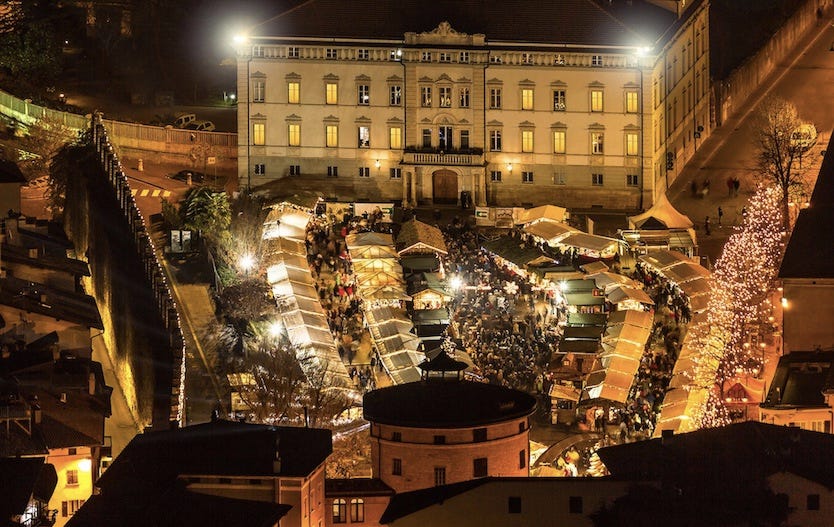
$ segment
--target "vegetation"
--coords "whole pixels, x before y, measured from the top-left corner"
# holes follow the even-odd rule
[[[197,232],[211,243],[215,243],[223,237],[231,222],[231,211],[227,193],[214,191],[206,187],[195,187],[189,191],[184,200],[181,210],[184,227]]]
[[[16,80],[37,85],[47,85],[53,83],[61,71],[60,29],[67,23],[67,11],[63,10],[58,0],[33,0],[24,2],[0,2],[0,67]]]

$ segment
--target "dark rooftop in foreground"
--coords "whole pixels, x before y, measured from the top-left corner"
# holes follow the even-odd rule
[[[802,408],[826,407],[825,400],[823,393],[834,388],[834,351],[820,351],[818,352],[792,352],[787,355],[780,357],[773,379],[770,384],[766,400],[761,406],[765,408]]]
[[[403,384],[371,391],[364,396],[364,415],[367,420],[377,423],[407,427],[426,428],[452,428],[484,425],[524,417],[531,414],[535,410],[536,400],[531,396],[523,392],[500,386],[469,381],[448,380],[429,380]]]
[[[394,490],[378,478],[357,478],[335,479],[325,479],[325,493],[327,497],[336,496],[388,496],[394,494]]]
[[[0,279],[0,304],[74,323],[83,325],[91,328],[104,329],[95,300],[88,295],[60,290],[41,284],[6,276]]]
[[[263,22],[252,29],[251,34],[261,36],[344,38],[402,40],[406,32],[431,32],[446,20],[457,33],[483,34],[488,41],[502,41],[590,46],[639,46],[654,43],[675,20],[675,14],[643,0],[617,0],[618,7],[628,12],[620,15],[630,20],[630,28],[607,9],[609,1],[579,0],[564,0],[545,2],[529,0],[437,0],[430,2],[419,0],[312,0],[284,14]]]

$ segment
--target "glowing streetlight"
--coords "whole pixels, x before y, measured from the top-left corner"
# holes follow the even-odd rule
[[[248,36],[244,34],[236,34],[233,38],[234,43],[240,45],[246,43],[248,40]]]
[[[452,276],[450,280],[450,285],[453,290],[459,290],[462,286],[463,284],[463,280],[458,276]]]
[[[255,265],[256,261],[253,255],[249,254],[244,254],[246,255],[241,256],[238,263],[239,267],[247,274]]]
[[[92,462],[90,458],[85,458],[80,460],[78,465],[80,470],[84,472],[90,472],[92,467]]]
[[[279,321],[275,321],[269,324],[268,330],[269,334],[273,337],[278,337],[282,332],[283,328],[283,324]]]

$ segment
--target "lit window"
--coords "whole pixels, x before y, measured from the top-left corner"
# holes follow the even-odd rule
[[[500,152],[502,148],[502,134],[500,130],[490,130],[490,150],[494,152]]]
[[[398,85],[394,85],[389,88],[390,95],[389,100],[389,105],[394,106],[400,106],[402,99],[402,87]]]
[[[390,168],[389,170],[390,178],[393,179],[401,179],[402,177],[402,173],[401,168]],[[395,440],[397,439],[393,439],[391,440]]]
[[[346,500],[342,498],[334,499],[332,507],[333,523],[346,523],[346,513],[347,509],[346,504]]]
[[[265,145],[265,123],[253,123],[253,145],[261,146]]]
[[[364,500],[360,498],[353,498],[350,502],[350,515],[352,523],[359,523],[364,522]]]
[[[288,146],[300,146],[300,124],[288,124]]]
[[[434,486],[441,486],[446,484],[446,471],[445,467],[434,467]]]
[[[639,186],[639,175],[635,174],[627,174],[626,179],[627,177],[626,182],[627,186],[631,187],[635,187]]]
[[[468,108],[470,105],[470,88],[461,88],[459,92],[459,106],[462,108]]]
[[[326,147],[338,147],[338,125],[326,125]]]
[[[368,49],[359,49],[357,55],[358,60],[369,60],[370,56],[370,53]]]
[[[565,154],[566,150],[566,132],[562,130],[555,130],[553,133],[553,153],[558,154]]]
[[[636,113],[639,111],[638,104],[638,93],[635,91],[626,92],[626,113]]]
[[[534,144],[534,134],[533,130],[522,130],[522,152],[527,153],[533,152]]]
[[[502,88],[490,88],[490,109],[500,109],[502,106]]]
[[[252,94],[253,102],[257,102],[262,103],[265,99],[265,80],[261,79],[255,79],[252,84]]]
[[[602,186],[604,183],[604,179],[603,174],[595,173],[593,174],[592,175],[592,185],[597,186]]]
[[[463,51],[459,53],[459,58],[458,62],[463,63],[469,63],[470,59],[469,52],[465,51]]]
[[[591,91],[591,112],[603,112],[603,91],[596,89]]]
[[[359,126],[358,129],[358,148],[370,148],[370,128],[367,126]]]
[[[554,58],[553,63],[554,65],[558,65],[562,66],[566,64],[566,63],[565,59],[563,55],[556,55]]]
[[[369,105],[369,85],[363,85],[358,85],[357,89],[358,97],[357,104],[362,105]]]
[[[451,107],[452,101],[451,97],[452,89],[451,87],[441,86],[439,89],[440,103],[440,107],[444,107],[446,108]]]
[[[521,110],[533,110],[534,104],[534,90],[531,88],[523,88],[522,91],[522,99]]]
[[[491,171],[490,176],[492,182],[501,182],[502,180],[502,175],[501,171]]]
[[[601,132],[593,132],[591,134],[592,154],[596,154],[598,155],[604,153],[604,134]]]
[[[630,133],[626,133],[626,155],[631,156],[637,156],[639,152],[639,145],[638,134],[629,132]]]
[[[432,88],[429,86],[421,86],[421,107],[432,107]]]
[[[326,104],[333,105],[338,104],[338,84],[334,83],[326,83]]]
[[[566,93],[564,89],[553,90],[553,111],[566,111]]]
[[[337,59],[337,49],[333,48],[327,48],[326,51],[326,59],[332,60]]]
[[[402,127],[390,127],[389,130],[389,148],[393,150],[402,148]]]
[[[293,104],[300,104],[300,82],[288,82],[288,103]]]
[[[66,486],[76,486],[79,484],[78,475],[78,470],[66,470]]]
[[[531,171],[522,171],[522,183],[533,183],[534,179],[534,173]]]

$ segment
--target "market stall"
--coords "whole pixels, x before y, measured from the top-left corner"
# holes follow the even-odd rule
[[[401,256],[413,254],[447,254],[447,247],[442,232],[437,227],[421,222],[415,218],[402,224],[400,231],[396,239],[396,247],[397,253]]]
[[[697,241],[693,223],[688,217],[675,209],[668,200],[665,194],[661,194],[657,199],[652,207],[644,213],[629,217],[629,229],[620,231],[620,235],[628,244],[631,249],[641,254],[652,251],[663,249],[669,249],[681,251],[692,257],[696,253]]]
[[[421,378],[421,374],[417,366],[425,359],[425,354],[420,351],[420,339],[411,332],[413,326],[404,311],[388,307],[382,307],[365,311],[365,316],[374,346],[378,353],[383,366],[395,384],[417,381]]]
[[[544,205],[521,211],[517,216],[516,221],[517,224],[529,224],[543,221],[552,222],[564,222],[567,218],[567,209],[554,205]]]

